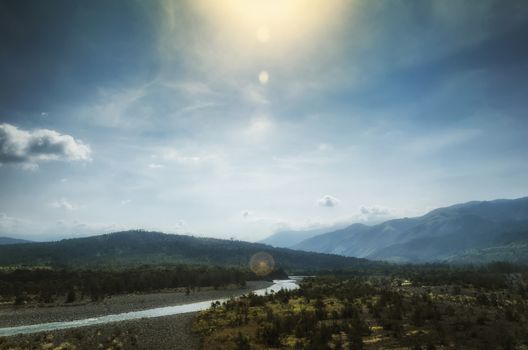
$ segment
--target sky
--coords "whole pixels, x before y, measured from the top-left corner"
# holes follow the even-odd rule
[[[528,44],[528,4],[521,0],[342,1],[338,0],[180,0],[46,1],[0,0],[0,235],[45,240],[104,233],[133,228],[256,241],[278,230],[311,228],[351,222],[373,223],[396,217],[418,216],[434,208],[467,201],[528,196]]]

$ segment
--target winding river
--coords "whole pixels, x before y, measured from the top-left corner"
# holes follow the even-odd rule
[[[0,336],[10,336],[20,334],[25,334],[64,329],[97,325],[115,322],[139,319],[144,318],[150,318],[180,314],[199,311],[207,309],[211,306],[211,303],[217,301],[222,302],[228,300],[227,298],[204,301],[173,306],[162,307],[116,314],[107,315],[71,321],[45,323],[12,327],[0,328]],[[270,287],[254,291],[258,295],[264,295],[267,293],[276,292],[282,289],[291,290],[299,288],[297,282],[297,278],[292,277],[292,279],[286,280],[274,280]]]

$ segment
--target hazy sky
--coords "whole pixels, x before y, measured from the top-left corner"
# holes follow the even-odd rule
[[[245,0],[141,1],[42,1],[0,0],[0,234],[38,239],[109,232],[130,227],[256,240],[280,228],[301,228],[346,221],[372,222],[394,217],[418,215],[436,207],[472,200],[521,197],[528,194],[528,5],[526,1],[448,0],[429,1]]]

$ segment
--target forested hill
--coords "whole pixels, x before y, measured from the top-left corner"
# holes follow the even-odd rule
[[[5,245],[23,243],[29,243],[30,241],[8,237],[0,237],[0,245]]]
[[[367,267],[377,263],[366,260],[329,254],[305,252],[282,248],[276,248],[262,244],[239,241],[204,238],[182,235],[165,234],[158,232],[134,231],[120,232],[83,238],[67,239],[55,242],[30,243],[0,246],[0,265],[34,265],[73,266],[77,267],[101,265],[133,265],[167,263],[178,263],[220,265],[247,266],[252,255],[258,252],[265,251],[272,255],[276,262],[276,266],[288,269],[292,271],[330,269],[349,267],[354,268]]]

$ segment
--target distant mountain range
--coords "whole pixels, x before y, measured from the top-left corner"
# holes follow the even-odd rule
[[[24,243],[28,243],[31,241],[26,240],[13,238],[9,237],[0,237],[0,245],[6,245]]]
[[[321,234],[336,230],[341,229],[347,226],[347,224],[335,225],[303,230],[290,230],[280,231],[275,233],[260,241],[259,243],[268,244],[275,247],[279,247],[288,248],[293,246],[305,240],[315,236]]]
[[[398,262],[431,262],[442,261],[467,263],[497,261],[528,262],[528,197],[511,200],[477,201],[436,209],[421,217],[390,220],[374,226],[368,226],[361,224],[354,224],[342,229],[314,236],[292,246],[293,249],[328,253],[379,260]]]
[[[166,263],[176,263],[245,266],[253,254],[264,250],[273,256],[278,266],[292,271],[367,267],[379,264],[368,260],[381,260],[395,262],[433,262],[484,263],[494,261],[506,261],[528,263],[528,197],[518,199],[472,202],[436,209],[420,217],[390,220],[373,226],[355,224],[331,232],[321,233],[321,229],[302,231],[285,231],[271,236],[263,242],[278,246],[290,245],[292,249],[272,247],[266,244],[140,231],[128,231],[89,237],[38,243],[4,237],[0,238],[0,265],[46,265],[91,266],[104,264],[131,265]]]
[[[37,265],[70,266],[78,267],[104,265],[134,265],[168,263],[200,264],[232,266],[247,266],[252,255],[262,251],[269,253],[274,259],[277,266],[285,269],[290,272],[326,269],[367,267],[376,264],[367,260],[328,254],[307,252],[281,248],[275,248],[268,245],[231,240],[226,240],[179,235],[140,231],[127,231],[109,234],[50,242],[4,245],[0,246],[0,265]]]

